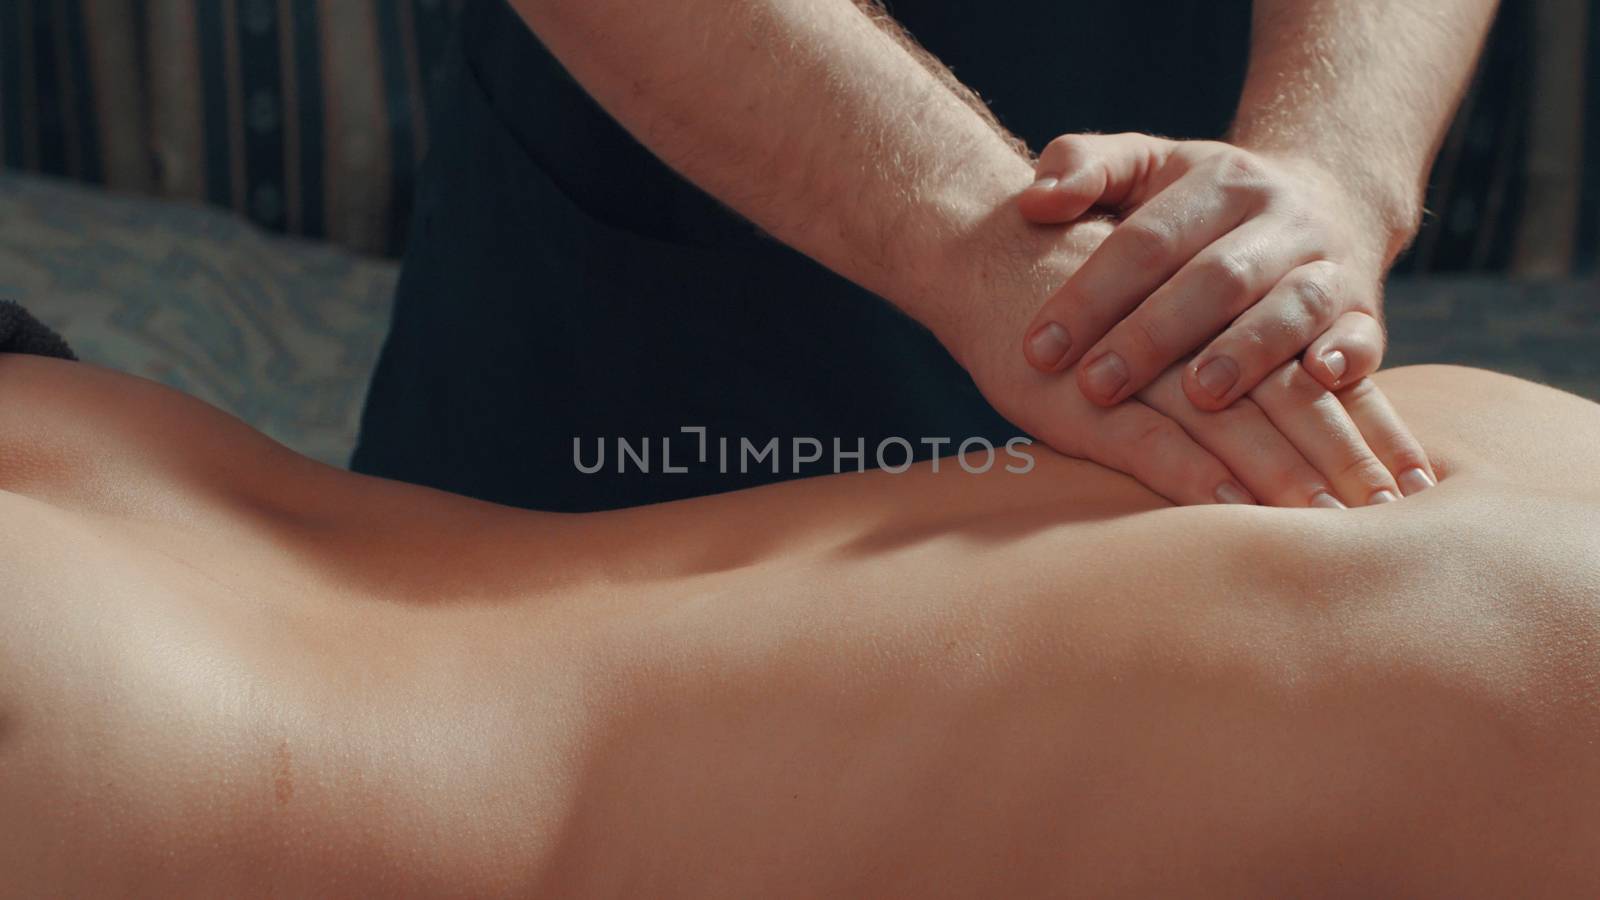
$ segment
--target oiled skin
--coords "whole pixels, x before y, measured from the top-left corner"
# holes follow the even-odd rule
[[[1595,894],[1600,883],[1600,437],[1600,406],[1498,375],[1440,367],[1386,372],[1381,383],[1434,456],[1442,484],[1402,503],[1349,511],[1168,506],[1127,478],[1040,451],[1032,474],[967,475],[948,459],[937,473],[849,475],[637,510],[573,517],[525,513],[338,471],[300,458],[205,405],[152,384],[79,364],[0,356],[0,891],[18,894],[472,894],[758,896],[1089,894]]]

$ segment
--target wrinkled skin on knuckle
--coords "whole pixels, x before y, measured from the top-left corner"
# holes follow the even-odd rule
[[[1279,211],[1286,229],[1305,235],[1311,243],[1324,247],[1328,242],[1326,222],[1323,216],[1302,204],[1293,204]]]
[[[1125,350],[1128,365],[1134,369],[1161,364],[1177,352],[1181,352],[1181,348],[1174,348],[1171,336],[1171,323],[1159,314],[1139,311],[1124,320],[1127,324],[1122,336],[1129,345]]]
[[[1229,308],[1237,308],[1239,299],[1245,296],[1254,282],[1258,264],[1249,253],[1241,251],[1212,254],[1203,262],[1204,275],[1212,290],[1229,301]]]
[[[1135,448],[1150,458],[1158,458],[1181,438],[1183,431],[1175,422],[1163,416],[1154,418],[1136,427],[1129,436],[1128,445]]]
[[[1379,490],[1389,488],[1392,482],[1392,478],[1386,467],[1378,460],[1369,454],[1362,454],[1346,462],[1337,472],[1333,473],[1336,480],[1344,484],[1354,483],[1362,486],[1366,493],[1355,498],[1358,502],[1365,501],[1367,497]]]
[[[1260,207],[1278,200],[1282,194],[1280,181],[1273,171],[1256,155],[1240,149],[1230,147],[1215,156],[1213,176],[1218,184],[1228,195]]]
[[[1163,226],[1147,222],[1131,221],[1118,228],[1106,242],[1113,245],[1116,254],[1128,263],[1141,268],[1157,268],[1164,264],[1173,254],[1175,247],[1175,240]]]
[[[1398,474],[1412,468],[1419,468],[1428,469],[1429,461],[1423,448],[1413,439],[1407,435],[1394,440],[1388,451],[1393,468],[1392,472]]]
[[[1337,276],[1327,269],[1318,267],[1311,272],[1298,276],[1293,285],[1293,295],[1296,307],[1307,322],[1330,324],[1343,312],[1340,296],[1335,281]]]
[[[1188,437],[1178,424],[1163,416],[1150,416],[1144,422],[1128,423],[1106,435],[1098,450],[1106,459],[1113,461],[1114,467],[1137,474],[1140,480],[1166,482],[1175,471],[1180,479],[1187,477],[1187,467],[1193,465],[1192,455],[1178,450]]]

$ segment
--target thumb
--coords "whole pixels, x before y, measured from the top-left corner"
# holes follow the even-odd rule
[[[1037,224],[1059,224],[1075,220],[1093,207],[1127,207],[1136,205],[1153,192],[1148,188],[1151,177],[1170,153],[1174,142],[1144,134],[1127,133],[1112,135],[1076,134],[1059,136],[1047,145],[1036,166],[1036,181],[1018,196],[1018,207],[1026,219]]]

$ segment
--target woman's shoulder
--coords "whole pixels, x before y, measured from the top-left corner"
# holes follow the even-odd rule
[[[0,488],[72,510],[147,518],[157,514],[182,514],[209,503],[271,505],[264,499],[283,492],[283,486],[306,471],[328,468],[292,452],[234,417],[196,398],[155,382],[86,363],[26,355],[0,354]]]

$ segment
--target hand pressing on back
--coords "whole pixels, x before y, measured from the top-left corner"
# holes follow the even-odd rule
[[[1399,498],[1398,482],[1414,469],[1431,484],[1433,477],[1426,455],[1373,382],[1364,378],[1334,392],[1314,378],[1294,358],[1277,368],[1251,393],[1216,411],[1197,408],[1183,393],[1181,367],[1171,367],[1127,401],[1104,407],[1085,398],[1074,372],[1040,372],[1017,351],[1017,343],[1043,296],[1071,277],[1113,231],[1113,223],[1091,217],[1045,234],[1056,250],[1036,265],[1041,272],[1016,285],[998,279],[961,327],[940,335],[999,413],[1061,453],[1092,460],[1128,474],[1178,504],[1255,503],[1285,507],[1365,505]],[[1022,255],[999,248],[991,256],[999,262]]]
[[[1139,394],[1166,375],[1197,410],[1216,412],[1253,398],[1288,434],[1294,410],[1283,404],[1285,384],[1312,380],[1313,386],[1288,392],[1306,396],[1369,386],[1362,380],[1378,368],[1382,356],[1381,291],[1388,254],[1384,229],[1369,220],[1362,203],[1312,161],[1265,156],[1215,141],[1178,142],[1139,134],[1062,136],[1049,144],[1036,166],[1036,181],[1017,197],[1023,216],[1036,224],[1064,224],[1096,208],[1121,217],[1111,234],[1043,306],[1024,331],[1023,355],[1037,372],[1074,378],[1089,402],[1108,407]],[[1296,443],[1305,458],[1333,480],[1346,482],[1338,492],[1348,503],[1364,486],[1381,501],[1395,486],[1408,495],[1433,484],[1431,469],[1398,418],[1388,409],[1382,416],[1392,426],[1363,453],[1351,453],[1351,435],[1362,430],[1336,416],[1324,422],[1326,440],[1307,432]],[[1384,463],[1392,479],[1379,476],[1375,461]]]
[[[1217,411],[1243,396],[1288,360],[1302,356],[1306,370],[1331,390],[1354,383],[1377,369],[1382,357],[1381,282],[1386,264],[1383,231],[1369,223],[1362,205],[1313,162],[1260,155],[1221,142],[1168,140],[1139,134],[1060,136],[1047,147],[1036,166],[1037,181],[1017,198],[1022,215],[1036,223],[1068,223],[1096,206],[1123,219],[1090,259],[1046,302],[1028,329],[1024,349],[1030,363],[1043,372],[1060,372],[1074,366],[1085,395],[1098,404],[1112,405],[1142,389],[1170,366],[1198,350],[1183,373],[1183,390],[1198,408]]]

